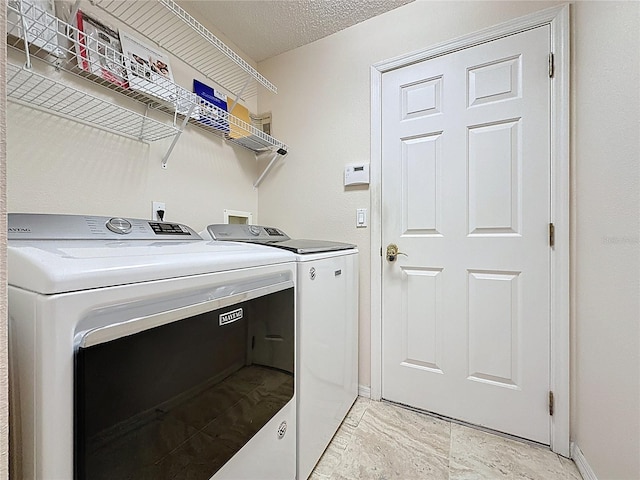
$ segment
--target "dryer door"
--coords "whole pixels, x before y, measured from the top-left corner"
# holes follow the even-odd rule
[[[265,425],[270,424],[294,397],[294,292],[292,281],[240,293],[233,287],[234,295],[136,318],[127,318],[124,311],[122,321],[89,330],[80,336],[75,356],[75,476],[76,480],[121,479],[163,479],[186,478],[208,480],[256,436]],[[277,422],[267,437],[277,443],[286,427]],[[295,439],[295,424],[288,433]]]

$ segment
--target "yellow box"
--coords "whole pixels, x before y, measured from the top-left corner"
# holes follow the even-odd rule
[[[234,119],[230,118],[229,124],[230,130],[228,136],[231,138],[242,138],[251,135],[251,121],[249,111],[248,109],[239,103],[236,104],[233,110],[229,110],[229,114],[236,118]],[[234,99],[230,97],[227,97],[227,104],[229,109],[233,105]],[[242,121],[238,123],[236,119],[240,120]]]

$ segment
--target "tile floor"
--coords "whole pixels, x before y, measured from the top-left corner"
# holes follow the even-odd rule
[[[374,401],[359,397],[308,480],[483,480],[506,479],[537,480],[578,480],[582,478],[573,462],[544,448],[488,433],[419,413],[387,403]]]

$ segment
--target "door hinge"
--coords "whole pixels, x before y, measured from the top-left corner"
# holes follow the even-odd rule
[[[549,66],[549,77],[552,78],[554,77],[554,66],[555,68],[554,61],[554,54],[552,53],[550,53],[548,58]]]
[[[554,395],[552,391],[549,391],[549,415],[552,416],[554,415]]]
[[[382,251],[383,250],[381,246],[380,249],[380,256],[382,257],[383,254]]]
[[[549,243],[550,247],[554,247],[555,243],[555,227],[553,223],[549,223]]]

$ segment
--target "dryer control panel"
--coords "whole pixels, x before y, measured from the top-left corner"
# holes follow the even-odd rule
[[[152,240],[160,238],[167,240],[175,239],[184,240],[201,240],[200,236],[191,228],[183,224],[130,218],[97,216],[57,214],[27,214],[9,213],[8,218],[8,239],[13,240],[86,240],[95,239],[106,240],[114,238],[132,240]]]

